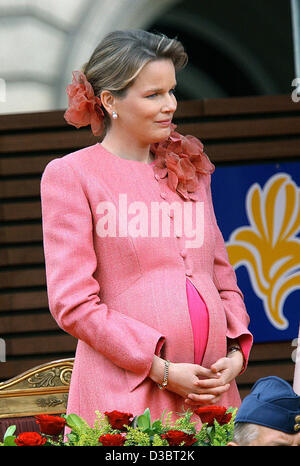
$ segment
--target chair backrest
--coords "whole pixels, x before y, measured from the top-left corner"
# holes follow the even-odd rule
[[[0,418],[31,416],[38,414],[57,414],[66,412],[69,387],[72,373],[74,358],[68,358],[54,361],[40,365],[28,370],[22,374],[0,383]]]
[[[0,441],[2,441],[3,436],[8,426],[13,424],[17,427],[16,434],[26,431],[35,431],[39,432],[39,427],[36,422],[34,416],[41,414],[54,414],[58,415],[66,412],[67,402],[70,382],[72,373],[74,358],[57,360],[34,367],[21,374],[6,381],[0,383]]]

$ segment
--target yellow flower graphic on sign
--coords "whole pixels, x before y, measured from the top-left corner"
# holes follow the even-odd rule
[[[284,302],[288,295],[300,287],[300,239],[296,237],[300,229],[300,191],[289,175],[285,173],[279,173],[270,178],[263,189],[256,183],[251,186],[246,196],[246,208],[250,226],[237,228],[231,235],[229,240],[226,244],[230,262],[234,268],[244,264],[247,268],[254,291],[262,299],[267,317],[276,328],[282,330],[288,328],[288,322],[283,313]],[[298,307],[294,312],[300,313]]]

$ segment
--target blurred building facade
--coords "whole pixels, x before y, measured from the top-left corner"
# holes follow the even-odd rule
[[[66,87],[72,78],[72,71],[81,68],[99,42],[108,32],[118,29],[143,29],[162,32],[183,42],[189,56],[189,64],[178,76],[177,99],[183,100],[237,96],[291,94],[294,76],[293,41],[290,1],[286,0],[227,0],[130,0],[0,0],[0,77],[5,86],[5,98],[0,99],[0,114],[45,111],[65,108],[67,104]]]

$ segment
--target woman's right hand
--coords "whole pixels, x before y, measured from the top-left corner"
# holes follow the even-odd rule
[[[221,375],[199,365],[188,363],[170,363],[169,368],[169,372],[167,390],[171,391],[181,396],[186,399],[189,394],[194,394],[193,400],[193,405],[200,404],[198,405],[214,403],[217,398],[229,389],[229,384],[222,384],[219,379]],[[205,387],[201,388],[199,385],[199,380],[206,380]]]

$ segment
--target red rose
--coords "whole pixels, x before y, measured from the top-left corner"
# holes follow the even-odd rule
[[[15,438],[15,443],[19,446],[39,446],[44,445],[44,444],[47,440],[46,438],[41,436],[39,433],[35,432],[23,432],[25,433],[20,433],[16,439]]]
[[[213,426],[214,424],[214,418],[221,425],[223,425],[227,423],[231,420],[232,414],[233,413],[228,413],[226,414],[227,409],[226,407],[216,406],[212,406],[208,407],[202,407],[198,408],[194,411],[200,418],[203,423],[208,423],[208,426]]]
[[[104,414],[108,417],[110,425],[114,429],[123,430],[127,430],[122,426],[126,425],[130,425],[130,422],[131,424],[133,418],[133,414],[129,413],[125,413],[115,410],[111,412],[105,412]]]
[[[46,415],[37,415],[39,416],[35,416],[36,420],[36,421],[40,426],[40,428],[41,432],[47,435],[57,436],[61,433],[67,421],[63,418],[58,416]]]
[[[99,441],[104,445],[102,446],[123,446],[126,440],[126,437],[120,434],[106,434],[99,437]]]
[[[186,446],[190,446],[198,440],[192,436],[194,435],[192,434],[188,434],[184,432],[176,430],[170,430],[165,434],[161,435],[162,438],[167,440],[170,446],[177,446],[181,444],[184,440]]]

